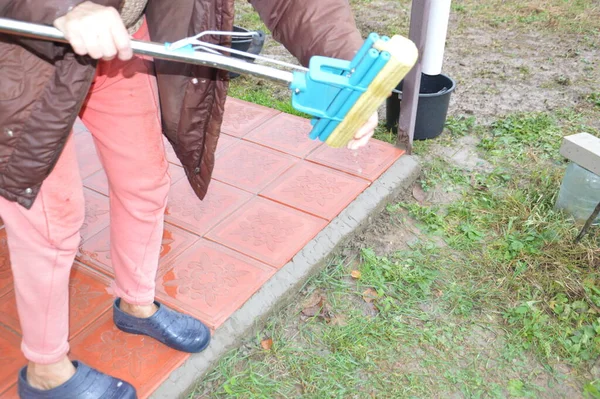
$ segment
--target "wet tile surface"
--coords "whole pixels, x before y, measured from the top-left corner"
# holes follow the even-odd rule
[[[231,314],[243,304],[271,275],[275,273],[276,269],[224,247],[206,240],[201,240],[191,247],[174,262],[161,268],[157,282],[159,296],[183,311],[190,313],[202,320],[212,328],[217,328]]]
[[[107,372],[116,377],[132,383],[138,391],[138,397],[145,398],[165,380],[171,372],[179,366],[190,355],[172,350],[152,338],[139,335],[127,334],[117,329],[112,320],[112,312],[107,312],[99,319],[86,329],[71,342],[71,355],[90,366]]]
[[[286,172],[261,193],[261,196],[283,203],[298,209],[329,220],[333,218],[363,191],[370,184],[367,180],[359,178],[321,166],[307,163],[298,164]]]
[[[217,180],[245,190],[253,193],[257,193],[261,190],[275,178],[294,164],[298,160],[288,155],[274,151],[252,143],[244,142],[239,142],[225,150],[222,154],[217,157],[213,177]]]
[[[207,234],[207,238],[278,268],[282,266],[288,261],[327,224],[327,221],[271,201],[260,198],[255,198],[229,217]]]
[[[322,146],[307,157],[308,160],[355,175],[369,180],[374,181],[398,159],[404,152],[390,144],[375,140],[370,140],[368,145],[358,150],[353,151],[345,148],[341,149]]]
[[[202,236],[218,223],[251,198],[252,194],[220,182],[218,181],[212,181],[206,197],[202,200],[199,199],[192,189],[187,179],[183,179],[172,187],[165,215],[165,220],[169,223],[173,224]]]
[[[244,139],[250,141],[284,152],[297,157],[304,158],[316,148],[321,145],[321,141],[309,139],[309,134],[312,128],[309,120],[307,119],[285,114],[280,114],[266,122],[248,134]]]
[[[258,105],[245,102],[232,98],[228,98],[225,105],[225,109],[224,120],[221,129],[221,131],[232,136],[238,137],[242,137],[252,130],[259,126],[266,121],[278,114],[278,111]]]

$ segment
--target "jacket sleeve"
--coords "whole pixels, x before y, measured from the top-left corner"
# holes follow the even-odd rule
[[[0,0],[0,17],[42,24],[51,25],[54,20],[66,14],[69,10],[86,0]],[[106,6],[111,6],[119,10],[122,0],[94,0],[93,2]]]
[[[350,60],[364,42],[356,26],[348,0],[249,0],[273,35],[274,39],[284,45],[290,53],[296,57],[302,65],[307,66],[311,57],[317,55],[342,59]]]

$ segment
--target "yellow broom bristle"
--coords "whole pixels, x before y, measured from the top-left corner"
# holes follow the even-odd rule
[[[386,51],[390,53],[390,59],[353,106],[346,116],[334,130],[326,141],[327,145],[336,148],[345,147],[353,138],[356,132],[362,127],[385,100],[416,63],[418,56],[418,51],[413,42],[402,36],[397,35],[386,41],[380,40],[375,43],[374,48],[380,51]]]

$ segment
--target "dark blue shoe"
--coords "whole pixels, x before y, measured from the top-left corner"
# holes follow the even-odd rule
[[[18,385],[18,391],[20,399],[53,399],[57,398],[66,399],[137,399],[136,391],[134,387],[126,382],[102,373],[96,370],[91,368],[80,362],[74,361],[73,364],[76,368],[76,373],[67,381],[58,387],[48,390],[40,390],[30,386],[26,379],[27,367],[22,368],[19,374]]]
[[[155,339],[171,348],[181,351],[191,353],[195,353],[203,351],[208,345],[210,341],[210,331],[202,322],[190,316],[175,311],[157,302],[154,303],[158,308],[155,314],[147,318],[138,318],[127,314],[120,309],[120,298],[113,303],[113,317],[115,325],[121,330],[128,333],[146,335]]]

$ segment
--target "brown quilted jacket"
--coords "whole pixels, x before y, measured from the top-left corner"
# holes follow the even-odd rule
[[[49,175],[61,152],[88,91],[95,73],[96,61],[76,55],[65,45],[0,34],[0,195],[27,208],[31,207],[45,178]],[[189,181],[200,200],[205,196],[214,166],[214,154],[221,126],[228,83],[228,72],[199,66],[156,60],[155,65],[160,97],[163,131],[184,166]],[[347,0],[250,0],[275,38],[305,65],[314,54],[349,59],[363,42],[354,23]],[[152,42],[172,42],[205,30],[232,30],[235,0],[149,0],[146,12]],[[0,0],[0,17],[50,25],[58,17],[63,15],[83,0]],[[99,4],[119,8],[122,0],[94,0]],[[212,37],[214,43],[227,44],[222,37]]]

